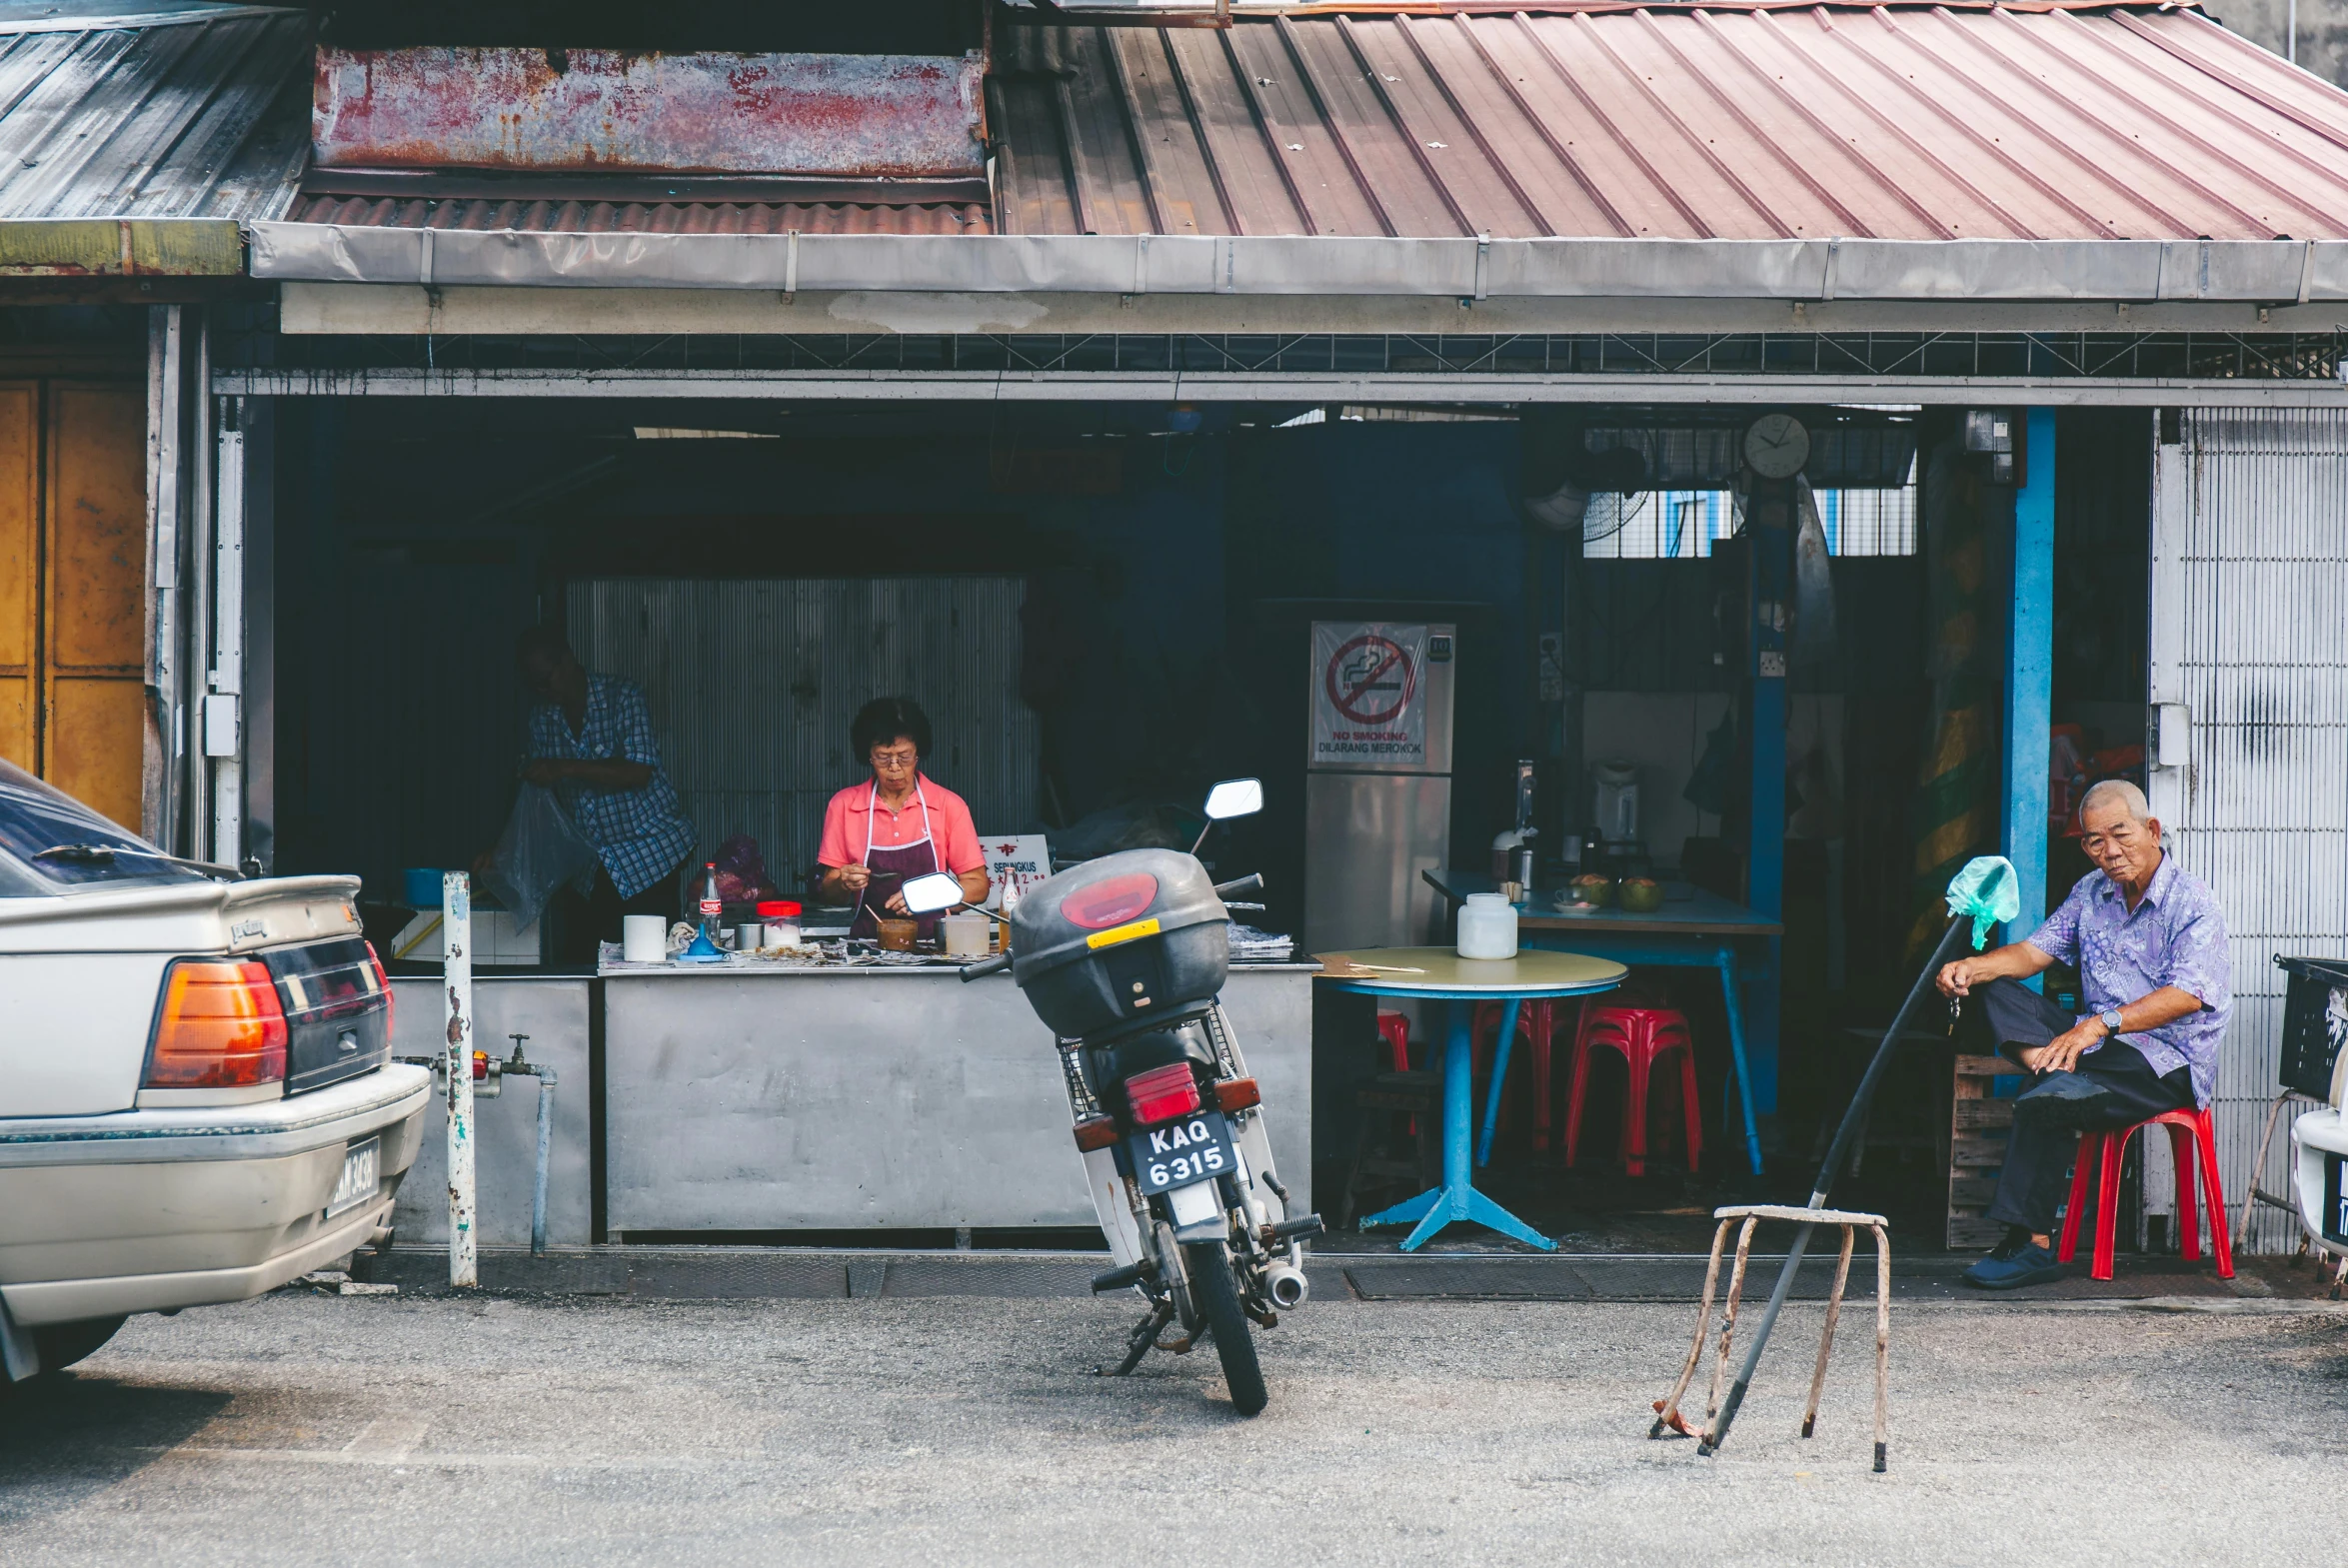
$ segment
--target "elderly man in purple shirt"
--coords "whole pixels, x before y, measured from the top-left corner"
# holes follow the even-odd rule
[[[2223,919],[2209,887],[2168,860],[2143,792],[2132,784],[2109,780],[2090,788],[2081,805],[2082,846],[2099,869],[2080,880],[2060,907],[2027,940],[1946,964],[1936,982],[1950,997],[1969,998],[1959,1030],[2030,1070],[2032,1083],[2018,1099],[1991,1218],[2008,1224],[2007,1240],[1966,1272],[1966,1282],[1985,1288],[2013,1288],[2058,1276],[2050,1236],[2079,1132],[2130,1127],[2164,1111],[2209,1103],[2215,1088],[2217,1055],[2231,1006]],[[2078,967],[2087,1011],[2075,1017],[2019,983],[2059,960]]]

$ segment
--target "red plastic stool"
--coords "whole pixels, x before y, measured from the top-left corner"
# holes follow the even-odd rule
[[[2210,1110],[2171,1110],[2117,1132],[2090,1131],[2081,1135],[2068,1205],[2059,1238],[2057,1261],[2072,1262],[2087,1193],[2090,1167],[2099,1166],[2096,1237],[2090,1278],[2103,1282],[2113,1278],[2120,1164],[2127,1141],[2137,1130],[2157,1124],[2168,1128],[2176,1172],[2176,1199],[2181,1257],[2196,1262],[2200,1256],[2195,1168],[2198,1164],[2208,1203],[2210,1236],[2218,1277],[2232,1279],[2234,1273]]]
[[[1692,1040],[1684,1014],[1669,1008],[1586,1005],[1571,1049],[1565,1135],[1565,1160],[1570,1169],[1577,1155],[1591,1053],[1600,1046],[1622,1054],[1628,1070],[1623,1127],[1623,1154],[1626,1174],[1643,1175],[1646,1155],[1647,1093],[1654,1063],[1671,1052],[1679,1053],[1687,1161],[1690,1172],[1699,1170],[1702,1121]]]
[[[1407,1015],[1397,1011],[1379,1009],[1376,1014],[1376,1028],[1391,1049],[1392,1070],[1399,1072],[1410,1070],[1409,1049],[1409,1025]]]
[[[1529,1061],[1534,1120],[1531,1146],[1537,1151],[1547,1150],[1552,1124],[1552,1045],[1557,1026],[1557,1003],[1546,998],[1520,1002],[1516,1029]],[[1472,1026],[1472,1058],[1477,1074],[1485,1073],[1492,1054],[1505,1004],[1495,1000],[1476,1003]]]

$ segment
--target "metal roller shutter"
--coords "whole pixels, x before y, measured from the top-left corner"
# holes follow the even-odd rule
[[[2274,954],[2348,955],[2348,413],[2329,410],[2188,410],[2160,433],[2155,458],[2150,679],[2152,799],[2181,864],[2209,882],[2225,910],[2232,949],[2235,1012],[2221,1065],[2215,1116],[2228,1205],[2238,1211],[2277,1076],[2283,987]],[[2240,1243],[2248,1251],[2287,1251],[2298,1244],[2292,1218],[2263,1206]],[[2147,1153],[2147,1207],[2170,1208],[2165,1142]],[[2259,1179],[2270,1192],[2286,1191],[2287,1132],[2279,1129]]]

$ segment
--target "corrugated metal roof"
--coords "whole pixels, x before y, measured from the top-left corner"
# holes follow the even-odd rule
[[[269,219],[284,212],[308,158],[311,20],[303,11],[226,6],[143,13],[136,17],[0,17],[0,219]]]
[[[452,230],[580,233],[738,234],[984,234],[992,232],[987,207],[979,203],[887,206],[861,204],[629,202],[571,200],[345,196],[304,193],[288,216],[290,222]]]
[[[1808,4],[1362,7],[1237,16],[1230,28],[1012,26],[998,30],[990,125],[999,142],[999,227],[1004,233],[1789,239],[2330,239],[2348,236],[2348,96],[2191,11],[2163,5]]]

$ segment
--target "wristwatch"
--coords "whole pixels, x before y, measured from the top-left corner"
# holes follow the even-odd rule
[[[2098,1016],[2110,1036],[2117,1036],[2121,1031],[2123,1019],[2121,1008],[2113,1007],[2102,1010]]]

